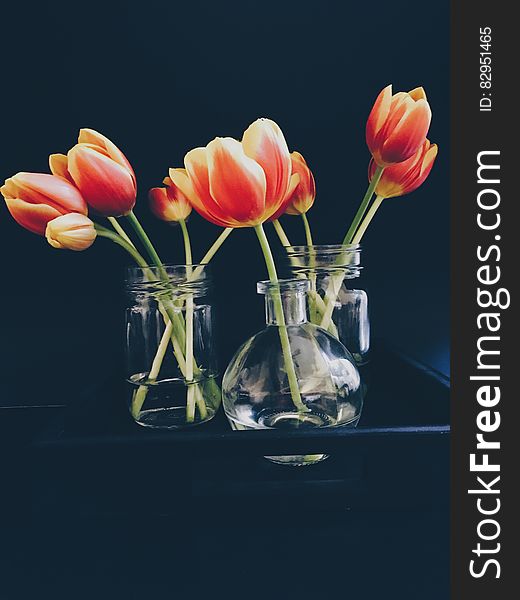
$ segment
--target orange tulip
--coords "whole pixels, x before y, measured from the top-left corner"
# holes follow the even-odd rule
[[[12,216],[21,226],[38,235],[44,235],[48,222],[62,215],[72,212],[87,215],[87,204],[78,189],[63,178],[48,174],[30,173],[19,173],[6,180],[0,190],[5,199],[8,208]]]
[[[169,177],[166,177],[163,182],[167,186],[164,188],[152,188],[149,192],[149,202],[152,213],[158,218],[167,222],[177,222],[182,220],[186,220],[192,211],[192,207],[189,201],[182,191],[174,184]]]
[[[381,91],[368,118],[366,128],[366,142],[376,164],[382,167],[386,167],[392,164],[403,162],[415,154],[425,141],[431,119],[431,111],[423,88],[417,88],[409,92],[398,92],[392,96],[392,86],[390,85]]]
[[[97,234],[93,223],[87,216],[77,213],[71,213],[55,218],[47,224],[45,235],[49,244],[55,248],[62,249],[67,249],[75,251],[83,251],[90,247],[95,241]]]
[[[122,152],[107,138],[101,134],[91,129],[81,129],[78,138],[78,143],[66,155],[60,154],[51,155],[49,159],[50,167],[53,174],[61,176],[74,183],[81,192],[90,207],[102,215],[115,217],[128,214],[135,204],[137,191],[135,174],[130,164]]]
[[[388,198],[405,195],[414,191],[426,180],[432,168],[438,152],[438,148],[436,144],[431,145],[427,138],[415,155],[400,163],[387,167],[384,171],[375,189],[376,194],[384,198]],[[375,159],[372,159],[369,165],[369,181],[373,177],[376,167]]]
[[[277,124],[267,119],[258,119],[245,132],[241,142],[231,138],[216,138],[205,147],[196,148],[185,155],[185,169],[170,169],[170,177],[173,182],[187,197],[195,210],[210,222],[223,227],[253,227],[262,223],[269,219],[277,212],[294,190],[300,178],[297,174],[291,175],[291,159],[284,136]]]
[[[305,160],[301,154],[297,152],[291,152],[292,173],[299,174],[299,182],[295,189],[278,212],[270,220],[278,219],[282,214],[297,215],[305,214],[312,206],[314,202],[316,194],[316,190],[314,177]]]

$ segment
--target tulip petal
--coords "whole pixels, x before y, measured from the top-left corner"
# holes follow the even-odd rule
[[[135,174],[132,167],[126,157],[116,145],[109,139],[107,137],[92,129],[86,128],[80,130],[78,140],[78,144],[86,144],[100,147],[104,149],[110,158],[128,170],[132,177],[136,188],[137,186]]]
[[[287,194],[291,170],[291,163],[290,156],[286,141],[280,128],[273,120],[262,118],[252,123],[244,133],[242,143],[245,154],[256,161],[262,168],[265,174],[266,186],[265,203],[268,208],[273,204],[279,206]]]
[[[273,221],[281,217],[284,213],[291,214],[302,214],[300,213],[292,213],[287,210],[289,205],[292,203],[294,193],[300,182],[300,174],[296,173],[293,173],[290,179],[288,192],[286,197],[279,207],[277,209],[269,218],[270,221]]]
[[[241,226],[251,226],[265,221],[264,213],[266,212],[266,176],[261,166],[254,160],[246,155],[242,144],[233,138],[217,138],[207,145],[207,159],[209,182],[211,196],[224,214],[237,222]]]
[[[127,169],[103,154],[84,144],[78,144],[71,149],[68,154],[69,171],[75,183],[90,206],[100,214],[108,216],[119,216],[127,214],[135,205],[136,191],[134,179]]]
[[[437,144],[432,144],[426,153],[421,168],[421,176],[427,169],[431,169],[438,153],[438,148]]]
[[[205,218],[216,224],[226,227],[228,220],[228,216],[224,214],[218,205],[211,196],[210,190],[206,148],[199,147],[188,152],[185,156],[184,162],[186,169],[178,169],[170,170],[170,176],[174,182],[189,199],[195,210]],[[182,171],[186,177],[177,174]],[[179,184],[175,178],[180,180]],[[172,170],[174,174],[172,177]]]
[[[390,84],[383,89],[378,96],[368,117],[366,128],[366,142],[371,152],[374,145],[376,136],[387,119],[390,109],[392,101],[392,85]]]
[[[46,228],[48,222],[62,215],[58,210],[50,206],[42,204],[33,204],[20,199],[6,199],[7,208],[12,216],[18,224],[32,232],[39,235],[44,236]]]
[[[418,87],[408,92],[408,93],[411,98],[416,101],[420,100],[421,99],[427,100],[426,94],[424,88],[422,87]]]
[[[74,184],[74,183],[68,171],[68,160],[66,155],[62,154],[53,154],[49,156],[49,164],[51,172],[54,175],[62,177],[69,181],[70,183]]]
[[[17,174],[11,178],[11,183],[16,187],[17,193],[14,197],[18,197],[29,203],[40,204],[46,204],[56,209],[60,214],[64,214],[68,212],[74,212],[86,215],[88,211],[86,203],[79,190],[73,185],[63,178],[48,174],[32,173],[26,173],[22,172]]]
[[[406,114],[395,128],[383,145],[382,151],[382,155],[385,161],[389,163],[396,162],[401,162],[414,154],[423,142],[428,131],[431,119],[431,112],[428,103],[424,100],[418,100],[415,104],[412,110]]]
[[[205,203],[201,201],[201,200],[195,191],[193,184],[185,169],[175,168],[177,169],[169,169],[170,180],[185,194],[195,211],[199,213],[205,219],[218,226],[227,227],[229,226],[228,222],[217,217],[212,213],[209,212]]]

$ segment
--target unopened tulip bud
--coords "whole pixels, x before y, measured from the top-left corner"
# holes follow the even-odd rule
[[[173,183],[169,177],[166,177],[163,182],[167,186],[164,188],[152,188],[149,192],[149,202],[152,213],[161,220],[168,222],[177,222],[182,220],[186,220],[192,211],[192,207],[185,194]]]
[[[368,118],[366,128],[366,142],[376,164],[383,168],[393,164],[403,162],[415,154],[425,141],[431,119],[431,111],[423,88],[417,88],[409,92],[399,92],[392,95],[392,86],[390,85],[381,91]]]
[[[88,249],[95,241],[97,234],[93,223],[87,216],[77,213],[71,213],[54,219],[47,224],[45,235],[49,244],[55,248],[77,251],[82,251]]]

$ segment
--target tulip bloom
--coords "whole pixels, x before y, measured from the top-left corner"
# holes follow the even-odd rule
[[[267,119],[258,119],[245,132],[241,142],[231,138],[216,138],[203,148],[196,148],[185,155],[185,169],[170,169],[170,179],[187,197],[195,210],[210,222],[223,227],[254,227],[270,219],[281,207],[294,190],[299,180],[299,175],[292,174],[291,159],[284,136],[277,124]]]
[[[381,167],[386,167],[393,164],[403,162],[415,154],[425,141],[431,119],[431,111],[423,88],[417,88],[409,92],[398,92],[392,96],[392,86],[390,85],[381,91],[368,118],[366,128],[366,142],[376,164]]]
[[[149,202],[152,213],[161,220],[168,222],[177,222],[186,220],[192,211],[192,207],[189,201],[183,192],[173,183],[169,177],[166,177],[163,183],[167,186],[164,188],[152,188],[149,192]]]
[[[87,216],[77,213],[71,213],[55,218],[47,224],[45,235],[49,244],[55,248],[62,249],[67,249],[75,251],[83,251],[90,247],[95,241],[97,234],[93,223]]]
[[[5,199],[9,211],[15,220],[23,227],[34,233],[44,236],[48,222],[56,218],[71,212],[79,213],[83,215],[87,215],[87,204],[78,189],[63,178],[48,174],[30,173],[19,173],[6,180],[0,190]]]
[[[74,183],[81,192],[89,206],[101,215],[115,217],[128,214],[135,204],[137,191],[135,174],[130,164],[122,152],[107,138],[101,134],[91,129],[81,129],[78,138],[78,142],[66,155],[60,154],[51,155],[49,159],[50,167],[53,174],[58,175]]]
[[[438,148],[436,144],[431,145],[427,138],[415,155],[404,161],[386,168],[383,173],[375,189],[376,194],[384,198],[388,198],[400,196],[410,193],[417,189],[427,178],[432,168],[438,152]],[[369,166],[369,181],[373,177],[376,167],[374,160],[372,159]]]
[[[278,219],[282,214],[297,215],[303,215],[311,208],[314,202],[316,194],[316,190],[314,177],[305,160],[301,154],[297,152],[291,152],[292,173],[299,174],[299,183],[278,212],[270,220]]]

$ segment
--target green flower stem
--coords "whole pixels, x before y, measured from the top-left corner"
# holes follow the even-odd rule
[[[229,236],[233,230],[233,228],[225,228],[209,249],[201,260],[198,267],[194,269],[192,273],[191,280],[195,280],[199,277],[203,270],[203,266],[209,263],[213,257],[223,244],[224,242]]]
[[[186,364],[187,399],[186,422],[193,422],[195,418],[195,386],[192,385],[194,373],[193,333],[194,319],[194,302],[192,293],[187,295],[186,302],[186,344],[185,348]],[[192,270],[191,266],[193,262],[191,246],[188,229],[185,220],[181,219],[179,222],[183,236],[185,252],[185,260],[187,267],[187,280],[190,281],[192,274]]]
[[[309,221],[305,212],[301,214],[303,222],[307,246],[309,247],[310,269],[309,278],[311,295],[309,297],[315,298],[317,294],[317,278],[315,268],[316,270],[316,254],[314,248],[313,240]],[[311,301],[309,304],[310,314],[310,319],[312,323],[317,323],[317,311],[315,302]]]
[[[224,242],[229,236],[233,230],[233,228],[229,227],[225,228],[216,240],[208,250],[199,263],[204,265],[209,263],[213,257],[220,248]]]
[[[108,220],[111,224],[117,233],[126,241],[131,245],[135,247],[129,236],[128,236],[123,228],[115,217],[107,217]]]
[[[183,349],[173,331],[173,325],[164,309],[160,305],[159,310],[165,322],[165,326],[158,349],[154,358],[148,377],[148,381],[154,382],[158,376],[170,341],[172,343],[174,355],[177,361],[180,370],[183,375],[186,373],[186,364],[183,353]],[[141,385],[135,393],[132,402],[131,412],[133,417],[137,419],[148,394],[148,385]]]
[[[336,301],[344,279],[346,271],[342,268],[338,274],[334,274],[330,276],[329,283],[324,299],[325,307],[321,321],[320,326],[325,329],[330,331],[332,324],[332,317]]]
[[[287,247],[291,246],[291,244],[279,220],[277,219],[273,221],[272,222],[272,223],[282,245],[287,248]]]
[[[378,195],[370,208],[361,224],[358,229],[352,241],[352,243],[356,244],[360,242],[367,229],[375,214],[385,198],[382,196]]]
[[[309,247],[313,247],[313,240],[311,232],[310,224],[308,219],[306,213],[302,213],[301,215],[304,225],[306,240],[307,244]]]
[[[289,249],[291,244],[279,220],[272,221],[272,223],[282,245],[286,248],[290,263],[294,268],[299,266],[296,259],[291,255]],[[316,310],[316,325],[320,314],[324,312],[326,308],[322,298],[316,291],[311,289],[308,296],[309,304],[311,315],[313,310]],[[330,332],[337,337],[337,330],[333,322],[329,328]],[[315,308],[313,309],[313,304]]]
[[[158,269],[160,277],[165,283],[169,284],[169,277],[160,258],[151,241],[140,223],[134,213],[131,211],[126,216],[147,252],[153,264]],[[174,326],[174,330],[183,346],[185,342],[185,325],[182,316],[172,308],[171,302],[164,303],[164,308]]]
[[[372,197],[376,187],[379,182],[384,171],[384,167],[377,166],[373,176],[370,182],[364,197],[342,243],[345,245],[352,243],[352,239],[367,209],[369,203]]]
[[[342,244],[347,245],[352,243],[355,234],[366,212],[375,190],[384,172],[384,168],[378,165],[370,182],[354,218],[343,240]],[[326,293],[325,302],[327,306],[321,322],[321,327],[328,329],[332,321],[332,316],[337,298],[344,278],[344,272],[337,275],[331,276],[329,287]]]
[[[148,375],[147,380],[149,382],[155,382],[159,374],[170,340],[173,329],[172,322],[168,319],[157,351]],[[140,385],[139,387],[133,396],[131,406],[131,413],[134,418],[138,419],[145,400],[148,393],[148,385]]]
[[[287,373],[292,400],[297,410],[302,411],[310,410],[304,405],[302,401],[295,369],[284,314],[282,301],[280,293],[275,293],[273,298],[275,313],[277,321],[284,362]],[[254,227],[265,259],[266,265],[271,283],[278,284],[278,277],[274,261],[265,232],[261,224]]]
[[[95,228],[98,236],[103,237],[109,239],[123,248],[128,252],[139,266],[143,268],[147,268],[148,266],[147,262],[131,243],[129,243],[125,240],[118,234],[98,224],[95,224]]]
[[[169,281],[167,273],[161,260],[151,241],[133,211],[130,211],[126,216],[141,242],[145,248],[152,262],[158,269],[161,276],[165,281]]]
[[[191,244],[188,230],[187,225],[185,220],[181,219],[179,222],[181,229],[183,237],[185,253],[185,259],[186,265],[192,265],[193,263]]]

